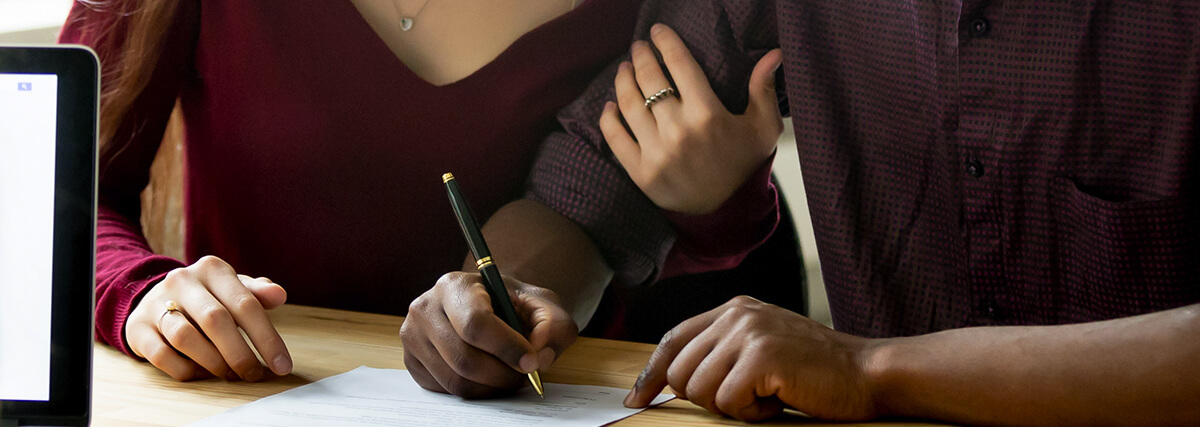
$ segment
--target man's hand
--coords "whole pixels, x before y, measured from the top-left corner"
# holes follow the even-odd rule
[[[786,405],[818,418],[834,420],[866,420],[878,415],[873,395],[872,384],[865,372],[868,340],[836,332],[800,315],[742,295],[715,309],[685,321],[665,335],[625,401],[626,407],[643,408],[669,384],[677,395],[713,412],[746,421],[757,421],[778,415]]]
[[[522,337],[493,312],[491,302],[479,274],[454,272],[442,276],[434,287],[413,301],[400,331],[404,352],[405,366],[416,382],[427,389],[468,398],[488,397],[529,385],[526,373],[549,368],[561,353],[574,342],[578,334],[578,328],[553,291],[526,284],[510,277],[504,277],[517,313],[524,321],[529,337]]]

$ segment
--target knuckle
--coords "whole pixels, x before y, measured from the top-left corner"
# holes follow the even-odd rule
[[[257,299],[257,298],[247,292],[239,295],[234,300],[231,308],[235,311],[240,313],[244,313],[256,310],[262,310],[262,306]]]
[[[678,345],[678,341],[681,333],[679,328],[683,325],[680,325],[668,331],[663,337],[660,341],[658,346],[661,348],[670,349],[674,348]]]
[[[229,366],[237,372],[244,375],[249,373],[259,365],[257,358],[252,355],[247,355],[243,354],[241,355],[233,356],[229,361]]]
[[[186,381],[193,378],[192,377],[193,374],[180,370],[176,369],[172,369],[169,371],[163,371],[165,372],[174,379],[178,381]]]
[[[431,304],[429,294],[432,291],[428,291],[412,301],[409,306],[409,316],[421,313],[429,309]],[[407,321],[403,324],[408,325]]]
[[[192,317],[206,330],[209,330],[221,327],[233,319],[225,307],[217,304],[210,304],[201,309],[198,314]]]
[[[468,377],[474,372],[474,364],[469,356],[465,352],[459,351],[453,355],[452,360],[448,361],[452,369],[461,376]]]
[[[160,285],[168,289],[176,288],[182,284],[191,280],[195,277],[193,272],[186,268],[176,268],[167,273]]]
[[[454,271],[441,275],[434,286],[435,290],[439,290],[451,287],[459,287],[466,283],[468,283],[470,275],[469,273],[458,271]]]
[[[735,305],[725,312],[722,317],[730,319],[741,319],[753,316],[756,310],[748,305]]]
[[[667,381],[671,388],[684,394],[683,398],[689,398],[688,391],[687,377],[686,377],[684,372],[673,363],[672,366],[668,367],[666,375]]]
[[[444,387],[448,393],[455,395],[455,396],[466,397],[465,394],[469,392],[467,383],[463,377],[455,375],[446,380]]]
[[[689,130],[681,123],[674,121],[668,121],[664,123],[660,123],[660,130],[662,138],[666,142],[676,146],[684,144],[688,141],[690,134]]]
[[[718,414],[722,414],[711,395],[711,391],[700,387],[703,386],[698,385],[696,381],[692,381],[686,386],[687,388],[686,393],[690,401],[704,408],[712,413]]]
[[[402,343],[406,348],[409,345],[410,337],[413,333],[412,329],[413,327],[407,316],[399,329],[398,333],[402,341]]]
[[[168,327],[163,333],[169,342],[178,347],[188,347],[191,343],[192,334],[183,322],[178,322]]]
[[[735,297],[731,301],[731,303],[736,306],[748,307],[759,302],[755,299],[746,295],[740,295]]]
[[[488,319],[486,318],[491,314],[478,310],[472,310],[464,316],[462,326],[462,337],[465,342],[472,344],[478,344],[480,340],[485,338],[485,325]]]
[[[691,114],[693,126],[696,130],[705,131],[715,129],[720,121],[721,116],[711,108],[706,106],[704,107],[695,109]]]
[[[193,265],[199,269],[204,270],[220,270],[225,268],[229,268],[228,264],[226,263],[218,257],[211,255],[207,255],[197,260]]]
[[[558,304],[560,302],[560,298],[558,293],[550,289],[546,288],[534,287],[530,287],[532,288],[524,291],[538,298]]]
[[[144,358],[156,366],[161,366],[169,356],[168,351],[175,351],[166,345],[155,345],[143,353]]]

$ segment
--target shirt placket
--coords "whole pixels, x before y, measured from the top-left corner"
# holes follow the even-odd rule
[[[962,189],[963,234],[965,238],[972,309],[969,321],[977,325],[1001,324],[1005,320],[1001,237],[1003,216],[1001,202],[1001,163],[993,146],[998,112],[996,103],[997,77],[995,60],[1001,40],[998,36],[997,23],[999,1],[964,1],[960,19],[958,56],[960,77],[960,110],[956,153],[961,175]]]

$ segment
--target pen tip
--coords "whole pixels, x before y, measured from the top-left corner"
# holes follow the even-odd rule
[[[544,398],[544,391],[542,382],[540,378],[540,374],[536,370],[528,374],[534,389],[543,400]]]

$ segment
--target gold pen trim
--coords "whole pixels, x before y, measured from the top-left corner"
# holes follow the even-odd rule
[[[481,270],[485,267],[493,264],[492,258],[489,256],[480,259],[476,261],[477,269]]]
[[[539,372],[536,370],[528,374],[528,376],[536,392],[544,399],[544,390],[540,376]]]
[[[444,173],[442,177],[444,183],[448,183],[449,181],[454,180],[454,176],[450,173]]]

